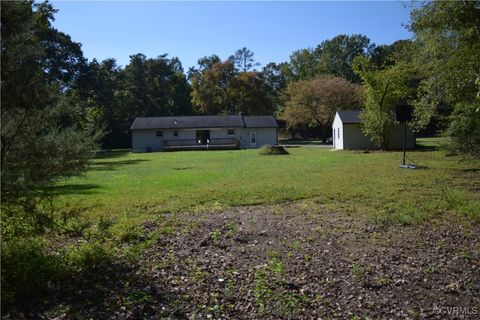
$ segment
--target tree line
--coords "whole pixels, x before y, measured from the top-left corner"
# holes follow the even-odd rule
[[[204,114],[272,114],[282,121],[290,135],[315,136],[325,139],[330,135],[331,122],[336,111],[344,109],[362,109],[363,131],[382,147],[387,148],[385,136],[395,123],[394,109],[397,104],[413,105],[414,119],[411,124],[417,131],[428,130],[440,132],[452,137],[449,153],[480,154],[480,15],[479,2],[427,2],[411,11],[411,21],[408,27],[415,37],[408,40],[399,40],[390,45],[374,45],[366,35],[340,35],[320,43],[317,47],[297,50],[284,63],[269,63],[260,68],[251,50],[242,47],[225,60],[216,55],[201,57],[196,66],[185,71],[179,59],[163,54],[151,59],[140,53],[131,55],[126,67],[119,67],[114,59],[88,61],[83,55],[80,44],[52,26],[55,10],[49,2],[17,1],[2,3],[1,22],[1,78],[1,156],[2,202],[30,210],[57,178],[78,174],[85,169],[95,148],[121,148],[130,146],[129,127],[135,117]]]

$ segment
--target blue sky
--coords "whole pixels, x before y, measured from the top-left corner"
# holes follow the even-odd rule
[[[341,2],[159,2],[149,1],[145,2],[107,1],[103,2],[89,1],[53,1],[53,6],[59,10],[55,17],[54,27],[70,35],[74,41],[80,42],[85,56],[89,59],[98,59],[115,58],[120,66],[128,64],[130,54],[142,53],[151,58],[166,53],[170,56],[179,56],[185,70],[196,64],[197,59],[206,55],[217,54],[224,60],[238,49],[245,46],[255,53],[255,59],[263,65],[272,62],[286,61],[294,50],[310,47],[315,47],[324,40],[329,39],[339,34],[366,34],[375,44],[389,44],[399,39],[411,38],[411,34],[401,25],[409,22],[409,10],[401,1]]]

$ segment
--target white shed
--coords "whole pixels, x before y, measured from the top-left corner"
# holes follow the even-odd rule
[[[338,111],[335,116],[332,126],[333,147],[336,149],[377,149],[376,145],[361,131],[360,123],[361,125],[360,115],[361,111],[353,111]],[[403,149],[403,124],[396,124],[392,129],[389,135],[388,145],[390,149]],[[406,139],[406,145],[407,149],[413,149],[415,146],[415,136],[413,131],[407,126]]]

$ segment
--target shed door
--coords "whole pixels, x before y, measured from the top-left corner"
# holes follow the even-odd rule
[[[256,141],[256,132],[251,132],[249,133],[250,139],[250,147],[255,147],[257,146]]]

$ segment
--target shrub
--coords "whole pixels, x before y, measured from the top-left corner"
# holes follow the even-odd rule
[[[460,153],[469,154],[480,157],[480,103],[474,104],[458,104],[455,108],[455,110],[452,115],[452,120],[447,130],[446,135],[452,138],[448,144],[444,146],[448,155],[454,155]]]
[[[67,283],[71,284],[72,279],[78,276],[88,279],[94,273],[98,273],[114,261],[114,252],[111,246],[106,243],[102,243],[95,241],[70,246],[67,250],[55,254],[48,251],[48,243],[40,238],[19,238],[19,239],[2,242],[1,262],[1,280],[2,292],[1,299],[3,310],[9,310],[13,308],[23,309],[26,305],[39,298],[46,299],[49,293],[53,292],[60,283],[64,288]]]
[[[74,268],[85,271],[92,271],[102,267],[109,264],[113,261],[114,257],[112,250],[112,248],[105,243],[101,243],[97,241],[92,241],[90,242],[82,243],[82,244],[70,247],[67,252],[65,257],[67,262]]]
[[[287,150],[282,146],[266,145],[265,145],[260,148],[260,154],[263,155],[285,155],[289,154]]]
[[[35,239],[19,239],[12,241],[2,243],[1,263],[2,306],[21,305],[33,298],[38,297],[47,292],[51,285],[59,279],[63,273],[63,265],[60,257],[55,256],[48,253],[45,242]]]

